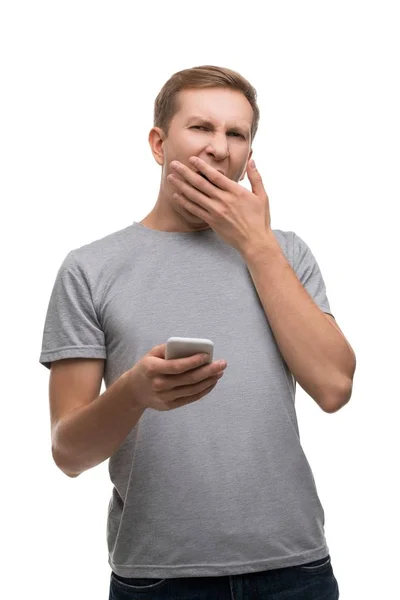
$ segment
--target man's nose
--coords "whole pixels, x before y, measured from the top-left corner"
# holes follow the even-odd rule
[[[210,140],[206,149],[207,153],[212,154],[216,160],[222,160],[228,156],[229,152],[227,140],[225,135],[215,135],[212,140]]]

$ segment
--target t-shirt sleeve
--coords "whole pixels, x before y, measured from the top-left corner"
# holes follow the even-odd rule
[[[60,359],[73,358],[106,358],[105,337],[94,305],[88,277],[72,251],[67,255],[58,271],[50,298],[44,326],[41,354],[39,360],[41,364],[50,369],[52,362]]]
[[[307,244],[298,236],[293,232],[293,267],[300,281],[310,296],[323,312],[333,315],[331,311],[329,301],[327,296],[325,283],[320,269],[315,257]]]

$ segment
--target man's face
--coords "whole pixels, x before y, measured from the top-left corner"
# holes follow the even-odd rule
[[[171,172],[170,163],[175,159],[194,170],[196,169],[189,163],[190,156],[197,156],[232,180],[238,182],[244,178],[248,161],[251,155],[251,129],[253,117],[253,109],[244,95],[240,92],[224,88],[208,88],[204,89],[187,89],[178,93],[179,110],[171,121],[168,135],[161,144],[162,149],[155,159],[163,166],[161,186],[170,203],[176,204],[171,195],[177,190],[166,179]],[[190,215],[190,220],[199,221],[197,217]]]

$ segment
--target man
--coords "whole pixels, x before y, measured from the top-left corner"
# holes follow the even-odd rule
[[[323,278],[311,250],[296,233],[271,229],[269,201],[257,168],[251,166],[252,147],[259,115],[254,88],[235,71],[206,65],[174,74],[159,93],[155,103],[154,125],[148,137],[152,152],[162,171],[159,195],[153,210],[140,222],[69,253],[59,270],[48,308],[40,362],[51,369],[50,390],[53,460],[71,478],[109,458],[109,473],[114,486],[108,512],[107,535],[111,573],[110,598],[245,599],[335,599],[340,596],[324,534],[324,515],[309,464],[301,447],[294,403],[296,380],[326,413],[336,412],[350,400],[356,361],[354,353],[331,314]],[[209,338],[228,364],[206,364],[200,355],[165,361],[165,341],[172,336]],[[247,172],[253,192],[238,184]],[[99,395],[103,375],[107,391]]]

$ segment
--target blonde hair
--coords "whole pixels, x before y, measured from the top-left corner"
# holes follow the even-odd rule
[[[249,102],[253,110],[253,118],[251,130],[251,141],[252,143],[257,131],[260,115],[259,108],[257,104],[257,93],[255,88],[243,77],[238,72],[225,68],[209,65],[204,65],[176,72],[164,85],[157,96],[154,105],[154,126],[162,129],[167,136],[172,118],[179,111],[179,107],[177,95],[181,90],[193,88],[223,87],[242,92]]]

